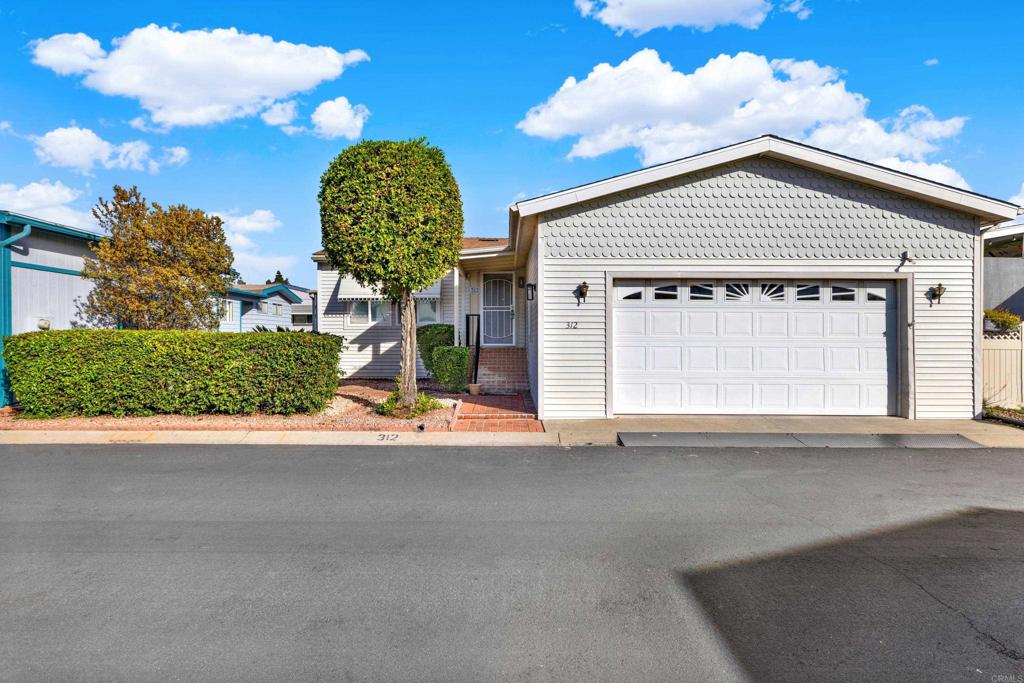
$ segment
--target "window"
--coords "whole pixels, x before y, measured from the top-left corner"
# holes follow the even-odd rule
[[[221,316],[221,320],[225,322],[231,322],[235,320],[235,306],[233,301],[229,300],[222,300],[219,305]]]
[[[421,299],[416,301],[416,311],[417,323],[434,323],[438,322],[438,308],[439,300],[435,299]]]
[[[870,286],[866,288],[867,297],[867,301],[872,302],[885,302],[887,299],[887,287],[882,287]]]
[[[616,298],[621,301],[643,301],[644,287],[642,281],[632,281],[615,284]]]
[[[725,283],[725,300],[728,302],[746,302],[750,301],[750,285],[747,283],[734,283]]]
[[[785,285],[782,283],[761,283],[760,288],[760,300],[763,302],[785,302]]]
[[[796,300],[799,302],[816,301],[820,301],[821,297],[821,287],[817,284],[798,283],[796,286]]]
[[[390,307],[390,302],[381,300],[363,300],[350,302],[350,324],[361,325],[383,322],[387,320]]]
[[[273,315],[278,316],[282,315],[282,305],[278,303],[274,303],[273,306]]]
[[[656,282],[653,287],[653,296],[654,300],[678,300],[679,296],[678,291],[678,285],[674,283],[659,284]]]
[[[689,286],[689,301],[714,301],[714,283],[691,283]]]
[[[260,313],[268,313],[269,309],[269,305],[268,302],[264,301],[260,301],[258,305]]]
[[[856,290],[851,286],[833,284],[831,287],[831,302],[854,302],[856,299]]]
[[[292,314],[292,324],[297,326],[300,325],[312,325],[313,320],[313,316],[310,314]]]

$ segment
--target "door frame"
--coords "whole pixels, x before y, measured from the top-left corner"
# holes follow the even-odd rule
[[[913,296],[914,290],[914,273],[905,271],[853,270],[845,272],[841,270],[832,271],[777,268],[754,265],[745,270],[731,264],[717,267],[655,268],[646,270],[609,268],[604,271],[605,289],[605,411],[607,419],[615,417],[614,404],[614,279],[727,279],[768,280],[772,279],[793,280],[798,279],[821,280],[882,280],[895,282],[896,297],[896,320],[898,335],[896,380],[900,383],[896,389],[897,407],[896,416],[911,419],[916,419],[915,353]]]
[[[480,271],[480,286],[479,307],[481,331],[481,346],[494,347],[516,347],[516,297],[515,292],[516,288],[515,271]],[[505,344],[487,343],[483,341],[482,327],[483,323],[484,303],[485,294],[484,289],[485,282],[484,279],[487,275],[503,275],[507,276],[511,285],[511,307],[510,307],[512,327],[512,342]]]

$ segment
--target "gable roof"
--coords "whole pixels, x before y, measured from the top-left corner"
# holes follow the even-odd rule
[[[259,285],[257,284],[239,284],[231,287],[227,293],[243,297],[248,297],[260,299],[267,298],[278,292],[292,303],[299,303],[303,300],[284,284]]]
[[[754,139],[564,190],[517,202],[510,209],[510,227],[525,217],[557,209],[743,159],[758,156],[770,157],[920,199],[977,216],[988,226],[1014,218],[1023,210],[1013,203],[947,185],[772,135],[765,135]]]
[[[18,226],[25,226],[77,239],[93,242],[97,242],[105,238],[102,234],[49,221],[5,210],[0,210],[0,223]]]

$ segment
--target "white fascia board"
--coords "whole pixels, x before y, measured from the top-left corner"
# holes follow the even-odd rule
[[[990,228],[983,232],[982,239],[991,239],[1015,235],[1024,233],[1024,222],[1016,222],[1008,225],[997,225]]]
[[[517,203],[509,210],[517,212],[520,218],[567,206],[743,159],[761,155],[779,159],[899,193],[917,197],[927,201],[976,215],[993,224],[1017,217],[1019,208],[1013,204],[967,192],[867,163],[844,157],[778,138],[766,136],[702,154],[530,200]]]

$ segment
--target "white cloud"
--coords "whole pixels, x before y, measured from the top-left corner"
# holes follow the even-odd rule
[[[79,173],[88,174],[95,168],[114,169],[146,170],[152,173],[158,172],[162,164],[182,166],[189,158],[188,150],[183,147],[165,147],[163,157],[158,161],[152,157],[150,144],[140,140],[116,144],[106,141],[90,129],[76,126],[70,126],[53,130],[43,135],[29,138],[35,143],[35,155],[43,163],[58,167],[69,168]]]
[[[216,213],[224,222],[225,233],[229,244],[232,248],[235,257],[234,266],[245,279],[255,282],[261,282],[278,270],[286,272],[295,265],[296,259],[292,256],[262,254],[259,246],[251,236],[254,233],[269,233],[284,225],[271,210],[258,209],[244,215],[236,211]]]
[[[581,81],[570,76],[548,100],[530,109],[517,127],[526,134],[552,140],[568,137],[576,138],[568,158],[596,156],[625,148],[637,148],[645,166],[677,158],[769,133],[773,133],[869,161],[919,162],[914,168],[947,182],[955,171],[939,163],[920,164],[939,149],[937,143],[958,135],[967,119],[960,117],[939,120],[925,106],[910,106],[888,121],[867,118],[868,98],[848,90],[837,69],[810,61],[774,60],[753,53],[717,56],[691,73],[677,71],[653,50],[644,49],[618,65],[599,64]]]
[[[935,66],[939,65],[940,62],[938,58],[929,58],[924,61],[924,65],[931,67],[931,66]]]
[[[628,32],[639,35],[656,28],[670,28],[682,26],[708,31],[718,26],[734,24],[749,29],[755,29],[759,27],[772,9],[772,4],[766,0],[575,0],[575,5],[582,15],[592,17],[620,33]]]
[[[53,182],[45,179],[18,187],[11,183],[0,183],[0,207],[15,212],[76,227],[90,228],[95,226],[95,222],[90,213],[78,210],[69,205],[80,197],[81,192],[68,187],[59,181]]]
[[[153,124],[166,129],[177,126],[207,125],[259,114],[297,93],[310,90],[341,75],[345,67],[367,60],[369,56],[360,49],[341,53],[333,48],[276,41],[271,36],[243,33],[234,28],[180,31],[151,24],[114,40],[111,52],[104,51],[98,41],[84,34],[62,34],[32,42],[33,61],[62,75],[82,75],[84,85],[104,94],[134,98],[147,111]],[[149,124],[137,119],[132,123],[137,127]]]
[[[293,100],[276,103],[264,111],[261,115],[262,120],[269,125],[278,126],[285,126],[292,123],[297,115],[297,103]]]
[[[805,20],[809,18],[813,12],[811,8],[807,7],[806,0],[793,0],[781,6],[782,11],[794,14],[800,20]]]
[[[1009,199],[1009,201],[1020,206],[1024,205],[1024,183],[1022,183],[1019,193]]]
[[[363,126],[370,115],[370,111],[362,104],[352,106],[346,97],[340,97],[323,102],[316,108],[311,117],[314,127],[313,133],[321,137],[331,139],[341,137],[351,140],[355,140],[360,137]]]

